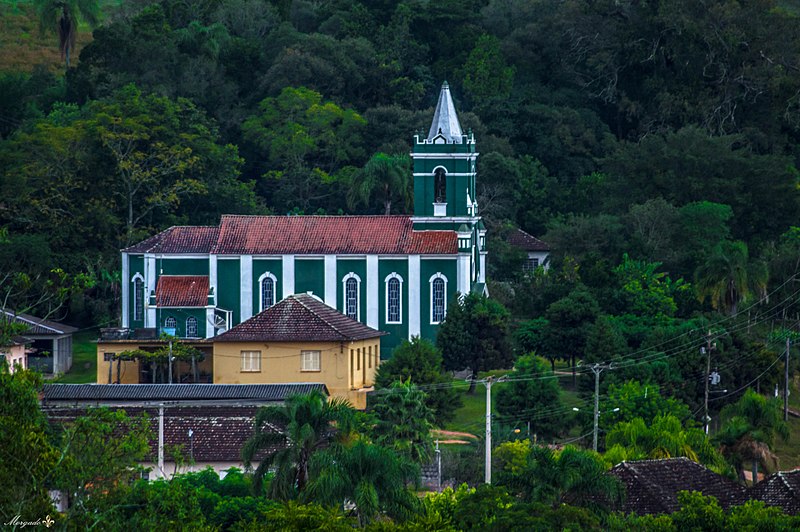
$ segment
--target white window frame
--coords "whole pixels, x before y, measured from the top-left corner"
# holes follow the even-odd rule
[[[385,279],[385,324],[402,324],[403,306],[403,278],[395,272],[391,272]],[[394,321],[390,319],[390,281],[394,279],[399,280],[398,295],[398,319]]]
[[[445,319],[447,310],[447,289],[448,279],[440,272],[438,272],[429,278],[430,298],[430,325],[440,324]],[[442,313],[442,320],[438,321],[434,321],[434,281],[440,278],[443,282]]]
[[[259,312],[266,310],[263,305],[264,301],[264,282],[269,278],[273,284],[272,303],[269,305],[272,306],[276,304],[278,284],[276,276],[270,272],[266,272],[260,276],[258,280],[259,294]]]
[[[242,350],[240,353],[240,372],[245,373],[254,373],[261,372],[261,350]]]
[[[342,278],[342,284],[343,305],[342,307],[344,315],[349,316],[348,311],[347,281],[354,278],[356,282],[356,305],[355,320],[360,322],[360,307],[361,309],[360,294],[361,280],[359,276],[353,272],[350,272]]]
[[[144,278],[138,271],[131,279],[133,296],[133,321],[144,321],[145,299],[144,289],[145,285]],[[141,281],[141,286],[137,291],[137,281]],[[137,298],[141,298],[138,302],[137,306]]]
[[[317,350],[301,350],[301,372],[321,372],[321,351]]]
[[[185,336],[189,338],[195,338],[199,337],[199,324],[197,319],[193,316],[189,316],[186,320],[185,328]],[[191,328],[195,329],[192,332]]]
[[[175,329],[177,333],[177,319],[173,316],[167,316],[164,321],[164,328],[167,329]],[[172,323],[172,325],[169,324]]]

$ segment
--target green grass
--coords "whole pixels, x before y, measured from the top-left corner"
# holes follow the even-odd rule
[[[96,342],[97,332],[93,330],[76,333],[73,337],[73,363],[70,371],[58,378],[53,380],[53,382],[79,384],[96,382],[97,348]]]

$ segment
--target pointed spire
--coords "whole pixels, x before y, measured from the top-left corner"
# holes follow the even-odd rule
[[[462,143],[462,131],[450,92],[448,83],[445,81],[442,86],[432,123],[427,139],[430,141],[439,134],[443,135],[448,143]]]

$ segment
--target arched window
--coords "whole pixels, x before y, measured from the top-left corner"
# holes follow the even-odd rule
[[[137,273],[133,278],[133,302],[134,306],[133,313],[133,319],[140,322],[143,318],[144,302],[144,283],[141,274]]]
[[[440,273],[436,273],[430,280],[431,307],[431,324],[436,324],[440,323],[444,320],[446,311],[446,294],[447,278]]]
[[[435,170],[434,177],[434,201],[437,203],[446,203],[446,172],[444,168],[440,167]]]
[[[186,321],[186,336],[191,338],[198,337],[198,322],[195,317],[189,316]]]
[[[402,322],[402,279],[398,274],[393,272],[385,278],[386,292],[386,323],[398,324]]]
[[[260,288],[260,310],[263,311],[275,304],[275,297],[277,280],[275,276],[268,272],[266,272],[259,278]]]
[[[165,319],[164,327],[167,329],[176,329],[177,327],[177,322],[175,317],[170,316]]]
[[[344,312],[349,318],[356,320],[360,320],[360,279],[355,273],[351,272],[346,275],[343,280]]]

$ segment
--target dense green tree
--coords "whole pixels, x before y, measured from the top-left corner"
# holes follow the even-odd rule
[[[441,326],[437,336],[437,345],[442,352],[445,370],[459,370],[468,369],[471,373],[471,381],[469,393],[474,393],[477,372],[508,367],[512,360],[512,355],[509,334],[509,312],[495,300],[473,293],[450,301],[445,319]]]
[[[407,212],[413,197],[410,161],[409,157],[405,155],[389,155],[379,152],[371,157],[364,167],[354,173],[349,184],[347,196],[348,205],[351,209],[360,203],[365,204],[368,208],[374,205],[371,201],[373,198],[383,205],[383,214],[388,215],[392,214],[392,204],[399,205],[402,212]]]
[[[575,370],[577,362],[584,352],[589,331],[599,312],[598,303],[585,287],[578,287],[563,298],[555,302],[548,307],[546,314],[548,325],[546,332],[548,345],[552,351],[560,354],[561,358],[568,360],[573,371],[573,385],[575,381]]]
[[[415,463],[423,465],[429,463],[433,455],[433,449],[430,431],[434,413],[426,404],[426,394],[414,385],[409,379],[404,382],[395,381],[387,388],[383,388],[377,395],[373,408],[377,421],[373,429],[374,442],[392,449],[405,458]]]
[[[777,399],[769,400],[748,388],[745,393],[736,403],[726,406],[722,411],[723,427],[715,436],[715,441],[719,443],[722,454],[737,468],[740,479],[744,480],[744,468],[748,465],[752,466],[753,482],[757,482],[759,465],[768,470],[775,469],[777,465],[777,458],[772,450],[776,436],[785,440],[789,438],[789,427],[782,419],[781,402]]]
[[[644,420],[652,420],[659,416],[672,416],[681,421],[686,425],[692,417],[687,405],[672,397],[666,397],[662,395],[657,385],[630,380],[619,384],[612,383],[608,387],[605,398],[601,404],[601,410],[606,413],[601,413],[600,422],[603,427],[612,427],[621,422],[628,422],[636,418],[640,418]]]
[[[526,355],[516,358],[513,371],[507,375],[508,381],[498,386],[496,398],[497,421],[509,425],[523,426],[529,424],[531,433],[543,439],[549,439],[557,435],[565,428],[567,419],[561,415],[553,415],[553,412],[563,408],[560,388],[556,375],[552,373],[545,359],[532,355]]]
[[[329,402],[321,392],[312,392],[308,394],[295,395],[288,398],[283,406],[264,407],[257,412],[255,423],[255,431],[242,448],[242,460],[249,465],[259,453],[267,451],[254,472],[254,487],[257,494],[262,492],[261,485],[269,469],[274,467],[275,473],[269,485],[269,497],[281,500],[287,500],[304,491],[309,481],[309,465],[313,455],[345,432],[353,410],[344,400],[334,399]],[[274,444],[281,444],[281,448],[269,450]],[[332,425],[337,422],[338,432]]]
[[[479,105],[491,99],[504,99],[509,96],[513,84],[514,68],[507,65],[501,51],[498,39],[490,35],[482,35],[477,41],[473,49],[468,56],[464,69],[464,78],[463,82],[465,91],[472,102]]]
[[[765,298],[768,275],[767,267],[762,261],[750,261],[747,245],[743,242],[723,242],[714,248],[706,260],[695,273],[695,285],[698,299],[702,301],[708,298],[713,308],[725,312],[730,315],[736,315],[740,303],[752,297],[759,300]]]
[[[425,392],[425,403],[432,411],[436,422],[441,424],[452,419],[456,409],[461,405],[462,401],[456,389],[451,386],[452,378],[444,372],[441,352],[428,340],[413,336],[410,341],[403,341],[392,353],[392,357],[381,363],[376,373],[375,384],[378,390],[389,388],[393,382],[399,381],[404,382],[410,379],[411,383],[421,387]]]

